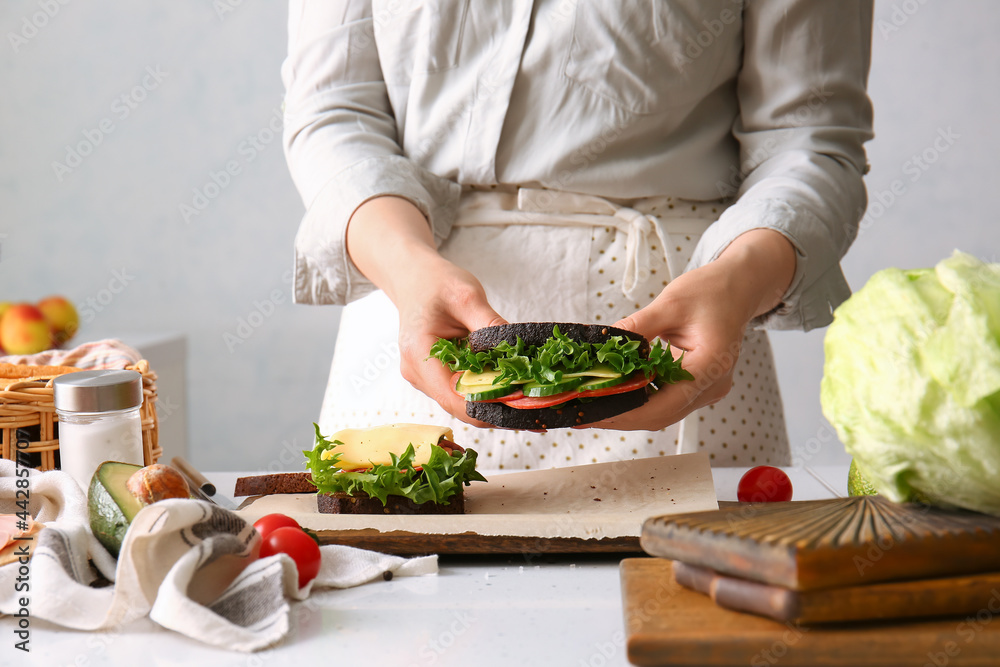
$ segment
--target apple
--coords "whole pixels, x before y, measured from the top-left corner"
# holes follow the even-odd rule
[[[11,305],[4,313],[0,325],[0,344],[7,354],[17,355],[37,353],[50,348],[52,344],[52,335],[50,327],[43,313],[36,306],[25,303]]]
[[[0,302],[0,321],[2,321],[4,313],[12,306],[12,303],[4,301],[5,302]],[[5,354],[1,344],[0,346],[0,354]]]
[[[39,301],[37,307],[43,314],[51,329],[54,343],[58,345],[62,345],[71,339],[78,329],[79,323],[79,316],[73,304],[63,296],[53,295]]]

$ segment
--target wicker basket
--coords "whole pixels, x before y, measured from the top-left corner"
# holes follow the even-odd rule
[[[21,455],[21,462],[27,460],[31,466],[43,470],[59,469],[58,423],[54,405],[52,380],[48,379],[29,379],[15,382],[0,390],[0,458],[15,460],[19,451],[27,453]],[[150,369],[147,360],[141,360],[125,369],[138,371],[142,376],[144,398],[140,411],[144,461],[146,465],[155,463],[163,453],[158,443],[158,424],[156,410],[156,374]],[[27,447],[17,448],[17,441],[28,441]]]

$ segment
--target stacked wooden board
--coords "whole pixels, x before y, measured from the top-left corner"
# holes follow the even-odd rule
[[[951,664],[996,664],[1000,641],[1000,518],[890,502],[877,496],[834,500],[744,505],[713,511],[653,518],[645,522],[640,542],[646,552],[663,559],[623,561],[622,574],[630,659],[637,664],[756,664],[769,664],[756,653],[773,644],[790,655],[781,664],[855,665],[860,664],[934,664],[938,652]],[[830,648],[845,642],[843,651]]]

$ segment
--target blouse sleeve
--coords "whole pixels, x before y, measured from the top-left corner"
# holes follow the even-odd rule
[[[374,34],[375,27],[370,0],[291,0],[289,10],[289,51],[281,72],[286,91],[284,113],[284,148],[291,175],[307,209],[296,236],[294,299],[299,303],[344,304],[371,292],[375,287],[357,270],[346,251],[346,228],[352,213],[365,201],[384,194],[407,198],[427,216],[438,245],[450,234],[461,188],[451,181],[432,174],[403,156],[397,140],[397,128],[380,67]]]
[[[862,177],[868,168],[863,143],[872,137],[872,107],[866,92],[872,32],[872,0],[748,1],[744,11],[744,62],[738,81],[740,114],[732,129],[740,145],[742,182],[732,184],[737,200],[703,236],[688,268],[694,268],[714,260],[738,235],[755,228],[772,228],[787,237],[796,250],[796,272],[780,306],[750,323],[759,328],[810,330],[831,323],[833,309],[851,294],[839,262],[855,237],[868,200]]]

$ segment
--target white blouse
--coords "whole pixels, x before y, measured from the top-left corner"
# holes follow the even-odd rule
[[[295,297],[298,302],[342,305],[375,289],[352,264],[346,252],[346,225],[355,208],[373,196],[394,195],[408,198],[427,216],[438,244],[449,236],[464,186],[517,186],[549,188],[629,201],[663,195],[696,201],[735,200],[701,238],[687,269],[713,261],[741,232],[766,227],[784,234],[797,250],[797,270],[782,305],[757,324],[770,328],[807,330],[829,324],[833,309],[850,294],[838,262],[853,240],[866,204],[864,142],[872,137],[872,108],[866,93],[872,23],[872,0],[424,0],[290,0],[289,53],[281,71],[285,85],[285,150],[292,175],[307,208],[295,242]]]

